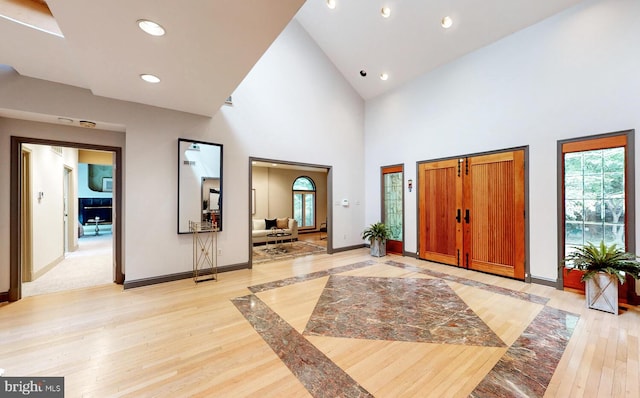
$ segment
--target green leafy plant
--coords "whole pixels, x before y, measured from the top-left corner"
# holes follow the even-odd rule
[[[598,272],[603,272],[617,277],[621,284],[625,282],[625,275],[630,275],[635,279],[640,279],[640,265],[635,254],[626,252],[615,245],[608,246],[602,241],[598,247],[590,242],[583,246],[575,246],[576,250],[565,257],[564,264],[568,264],[572,266],[566,268],[569,272],[572,270],[581,270],[585,272],[581,279],[583,281],[593,278]]]
[[[362,239],[368,240],[371,242],[376,239],[379,239],[383,244],[387,240],[391,238],[391,231],[384,223],[378,222],[371,225],[363,231],[362,235]]]

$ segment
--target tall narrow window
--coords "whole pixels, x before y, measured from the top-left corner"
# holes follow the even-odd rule
[[[565,253],[569,254],[575,246],[581,246],[587,243],[599,244],[602,240],[607,245],[615,244],[624,249],[625,246],[625,148],[621,147],[565,153],[564,160],[565,176],[564,180],[565,188]]]
[[[403,181],[403,165],[389,166],[381,168],[382,174],[382,221],[389,229],[391,233],[391,237],[387,241],[387,252],[401,254],[403,253],[403,216],[404,212]]]
[[[316,189],[315,184],[311,178],[305,176],[301,176],[294,181],[292,189],[293,195],[293,215],[297,222],[300,229],[310,229],[315,228],[315,199]]]
[[[559,166],[561,170],[559,204],[560,239],[559,252],[559,262],[578,247],[590,243],[598,245],[603,241],[608,246],[614,244],[628,251],[635,251],[635,245],[633,216],[634,212],[633,160],[633,131],[559,142]],[[583,289],[578,273],[565,273],[562,277],[564,287]],[[627,298],[632,299],[632,293]]]

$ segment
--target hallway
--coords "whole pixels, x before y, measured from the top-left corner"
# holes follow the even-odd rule
[[[66,254],[65,259],[59,263],[52,269],[34,281],[22,283],[22,296],[27,297],[31,296],[113,283],[113,235],[109,232],[103,232],[99,235],[85,235],[78,239],[78,250]]]

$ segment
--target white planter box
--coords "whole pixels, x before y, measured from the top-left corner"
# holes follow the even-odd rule
[[[375,239],[371,241],[370,254],[373,256],[377,257],[381,257],[386,256],[386,242],[382,242],[378,239]]]
[[[618,279],[614,276],[604,273],[598,273],[592,278],[586,281],[586,292],[587,308],[596,309],[618,315]]]

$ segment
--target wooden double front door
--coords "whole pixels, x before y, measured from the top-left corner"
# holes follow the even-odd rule
[[[419,167],[419,258],[523,280],[525,276],[525,188],[524,149],[491,154],[421,163]]]

